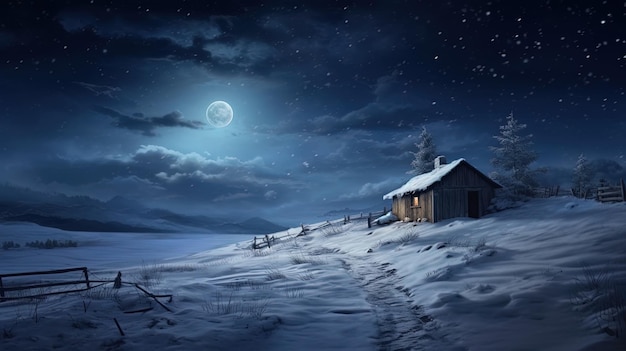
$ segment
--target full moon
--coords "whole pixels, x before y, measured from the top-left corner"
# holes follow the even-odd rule
[[[233,118],[233,110],[231,106],[227,103],[223,101],[213,101],[208,107],[206,111],[206,117],[209,124],[216,128],[222,128],[228,126],[231,122]]]

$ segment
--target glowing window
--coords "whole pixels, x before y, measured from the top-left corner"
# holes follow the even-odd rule
[[[412,206],[415,207],[419,206],[419,197],[417,196],[415,196],[413,197]]]

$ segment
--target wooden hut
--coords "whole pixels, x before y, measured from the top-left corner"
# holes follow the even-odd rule
[[[443,156],[439,156],[435,161],[435,168],[430,172],[413,177],[403,186],[383,196],[383,199],[392,199],[392,213],[401,220],[438,222],[449,218],[462,217],[480,218],[486,212],[491,200],[495,195],[495,190],[502,187],[463,159],[459,159],[447,164]]]

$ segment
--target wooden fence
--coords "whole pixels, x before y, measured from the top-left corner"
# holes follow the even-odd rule
[[[155,301],[166,310],[170,312],[172,311],[157,298],[169,298],[170,303],[173,296],[172,294],[162,294],[158,295],[150,292],[136,283],[126,283],[121,281],[121,274],[119,271],[116,280],[89,280],[88,270],[85,266],[77,268],[60,269],[54,270],[4,274],[0,274],[0,302],[11,300],[42,298],[52,295],[56,295],[63,294],[86,291],[103,285],[113,283],[115,288],[120,288],[123,284],[133,286]],[[10,286],[4,286],[8,278],[28,277],[46,275],[59,275],[78,271],[82,271],[82,275],[81,279],[67,280],[54,282],[24,283],[13,284]],[[144,312],[152,308],[150,308],[133,311],[124,311],[124,313],[131,313]],[[7,292],[19,292],[21,291],[27,291],[27,293],[17,293],[16,296],[7,296]],[[56,290],[53,289],[68,286],[73,286],[73,288]],[[36,293],[33,293],[33,289],[40,290]],[[52,291],[40,291],[47,288]],[[83,285],[85,287],[77,287]],[[123,334],[120,328],[120,332]]]
[[[266,235],[262,237],[257,242],[257,237],[255,236],[253,240],[252,248],[255,249],[260,249],[265,247],[270,248],[273,243],[276,239],[276,238],[273,234],[270,238],[270,236],[266,234]]]
[[[54,270],[19,273],[0,274],[0,301],[8,300],[18,298],[30,298],[61,294],[84,291],[91,288],[87,267],[72,268]],[[12,286],[4,286],[8,278],[13,278],[29,276],[58,275],[78,271],[82,271],[82,277],[79,279],[55,282],[43,283],[31,283]],[[56,290],[45,292],[32,293],[33,289],[57,288],[66,286],[74,286],[74,288]],[[11,297],[7,296],[7,292],[19,292],[26,291],[26,294],[20,294],[16,297]],[[76,286],[85,285],[81,288]]]
[[[371,228],[373,222],[376,218],[381,216],[387,213],[388,212],[386,207],[381,211],[370,212],[367,214],[365,214],[361,212],[360,214],[352,215],[346,215],[343,220],[344,224],[345,224],[353,220],[367,220],[367,224],[368,228]]]
[[[373,219],[381,216],[388,212],[386,206],[382,211],[378,211],[366,213],[361,212],[358,214],[348,215],[344,216],[343,220],[344,224],[349,222],[353,220],[367,220],[367,219],[371,220]]]
[[[611,186],[609,185],[602,185],[597,188],[591,188],[587,189],[583,192],[580,192],[573,188],[568,190],[561,188],[560,186],[535,188],[535,197],[548,197],[568,195],[586,199],[595,199],[600,202],[619,202],[626,201],[626,188],[623,178],[618,185]]]
[[[546,198],[558,196],[572,195],[572,190],[567,190],[562,188],[558,185],[554,186],[546,187],[539,187],[534,189],[534,197],[541,198]]]
[[[601,202],[619,202],[626,201],[626,189],[625,184],[622,178],[619,185],[615,186],[602,186],[597,189],[597,200]]]
[[[382,216],[388,212],[386,206],[382,211],[378,211],[366,213],[361,212],[357,214],[348,215],[344,215],[343,219],[338,219],[324,222],[323,224],[319,225],[313,229],[321,229],[328,226],[333,225],[346,224],[352,221],[363,220],[367,220],[368,229],[370,228],[373,221],[378,217]],[[303,225],[303,232],[305,228]]]
[[[388,212],[386,206],[382,211],[378,211],[366,213],[361,212],[361,213],[350,215],[346,215],[342,218],[333,220],[329,220],[315,225],[307,225],[301,224],[301,228],[300,232],[292,234],[287,230],[285,234],[281,236],[277,233],[271,236],[267,235],[259,237],[255,236],[252,243],[252,248],[254,249],[271,248],[275,241],[279,241],[285,238],[291,238],[305,235],[311,231],[322,229],[331,226],[345,224],[354,220],[367,220],[368,227],[370,227],[373,220]]]

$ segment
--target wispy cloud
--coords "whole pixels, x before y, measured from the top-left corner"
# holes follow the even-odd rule
[[[401,185],[397,179],[390,178],[379,182],[373,183],[369,182],[362,185],[358,191],[351,193],[342,195],[339,200],[345,200],[362,199],[370,197],[382,197],[386,193]]]
[[[108,116],[114,120],[113,124],[117,127],[134,131],[138,131],[147,136],[156,136],[154,130],[159,127],[181,127],[195,129],[201,129],[204,123],[200,121],[189,120],[185,120],[182,114],[177,111],[171,112],[162,116],[152,117],[147,117],[140,113],[135,113],[131,115],[127,115],[110,108],[101,106],[94,106],[93,108],[96,112]]]
[[[128,196],[137,195],[145,199],[170,197],[175,198],[188,205],[205,203],[209,201],[217,202],[228,201],[252,201],[259,205],[284,201],[292,193],[299,190],[303,185],[277,172],[260,157],[243,160],[236,157],[224,157],[212,158],[193,152],[186,153],[156,145],[143,145],[129,155],[100,159],[69,159],[57,158],[31,166],[30,173],[44,175],[39,178],[42,184],[60,187],[60,189],[91,186],[106,194],[124,194]]]
[[[116,93],[121,91],[121,87],[116,87],[104,85],[100,85],[83,82],[77,81],[73,83],[75,83],[88,90],[93,93],[97,96],[103,95],[113,99],[118,99]]]

